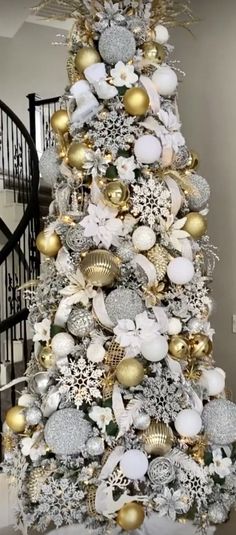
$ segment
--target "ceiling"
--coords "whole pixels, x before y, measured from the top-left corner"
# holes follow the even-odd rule
[[[69,30],[71,27],[71,21],[69,20],[65,21],[45,19],[39,16],[37,16],[29,9],[38,4],[37,0],[0,0],[0,37],[13,38],[20,29],[24,22],[28,22],[52,27],[65,30]],[[50,13],[44,12],[42,14],[47,16]]]

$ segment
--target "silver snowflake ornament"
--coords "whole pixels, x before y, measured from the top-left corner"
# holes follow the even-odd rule
[[[72,403],[78,408],[84,403],[91,404],[96,399],[102,397],[102,391],[101,382],[104,374],[104,370],[91,362],[88,362],[85,358],[81,357],[74,362],[70,362],[68,366],[64,366],[60,368],[60,376],[58,381],[59,387],[59,391],[68,401]]]
[[[170,191],[164,182],[159,182],[152,178],[148,180],[141,178],[139,182],[133,186],[133,192],[131,196],[132,210],[133,215],[140,218],[140,222],[147,224],[151,227],[158,225],[161,219],[166,219],[171,213],[171,207],[172,207]]]
[[[128,150],[130,146],[139,135],[140,129],[136,123],[135,117],[127,116],[123,113],[120,113],[114,109],[113,109],[102,112],[102,116],[98,115],[93,121],[92,126],[88,132],[89,137],[93,142],[96,149],[100,149],[103,151],[110,151],[115,158],[119,149]]]

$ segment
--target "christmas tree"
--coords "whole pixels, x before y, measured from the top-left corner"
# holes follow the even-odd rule
[[[106,1],[58,0],[76,20],[68,39],[69,57],[67,66],[70,83],[50,123],[55,134],[56,146],[45,151],[40,164],[42,177],[53,182],[54,200],[42,231],[37,239],[37,247],[44,256],[41,275],[36,288],[27,292],[35,349],[27,370],[27,387],[19,398],[18,405],[8,411],[4,428],[5,461],[4,470],[17,481],[18,502],[17,522],[25,534],[31,527],[43,532],[51,523],[67,532],[67,525],[74,524],[80,534],[82,527],[97,535],[132,532],[143,533],[165,532],[162,516],[166,518],[168,534],[185,530],[177,523],[190,521],[205,534],[210,526],[225,522],[235,501],[236,489],[235,443],[236,439],[236,405],[226,397],[224,370],[215,367],[212,340],[214,332],[210,324],[212,305],[209,287],[217,255],[207,236],[207,218],[210,189],[206,180],[198,174],[198,156],[189,150],[182,134],[176,99],[179,82],[183,74],[171,57],[173,47],[169,43],[169,28],[176,25],[188,26],[192,19],[189,8],[171,0],[123,0],[119,2]]]

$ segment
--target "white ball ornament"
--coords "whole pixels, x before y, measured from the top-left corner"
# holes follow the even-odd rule
[[[202,371],[202,375],[199,382],[202,387],[206,389],[208,395],[211,396],[216,396],[220,394],[224,391],[225,387],[225,378],[226,376],[225,371],[219,368],[213,368],[215,369],[204,370]]]
[[[174,318],[170,318],[168,324],[168,333],[170,336],[174,335],[178,335],[182,330],[182,325],[181,321],[177,318],[173,317]]]
[[[134,152],[137,160],[144,164],[152,164],[159,161],[162,153],[162,147],[160,142],[156,136],[147,134],[142,136],[136,140],[134,147]]]
[[[125,452],[120,461],[120,468],[125,477],[130,478],[128,479],[135,480],[142,479],[146,473],[149,465],[147,457],[143,452],[139,450],[133,449]]]
[[[192,409],[185,409],[180,412],[175,421],[175,427],[180,436],[184,437],[188,437],[191,438],[196,436],[201,431],[202,425],[202,420],[200,415],[196,410]]]
[[[154,246],[156,242],[156,236],[155,232],[149,227],[144,225],[139,227],[133,232],[132,238],[133,244],[136,250],[141,251],[147,251],[154,247]]]
[[[162,335],[156,335],[153,339],[149,340],[143,342],[141,346],[141,352],[145,359],[151,362],[157,362],[162,360],[167,356],[168,352],[168,344],[166,338]]]
[[[147,430],[151,423],[151,419],[149,415],[143,412],[139,412],[138,414],[137,412],[133,418],[133,424],[136,429],[141,430]]]
[[[178,79],[176,74],[175,71],[165,64],[164,66],[159,67],[154,73],[152,77],[152,80],[155,87],[157,91],[161,96],[166,97],[170,96],[174,94],[177,88],[178,84]]]
[[[63,332],[64,333],[59,333],[54,336],[52,340],[51,347],[52,345],[52,352],[58,357],[64,357],[70,354],[73,349],[75,344],[74,339],[70,334]]]
[[[164,26],[160,24],[157,24],[155,28],[155,38],[156,42],[162,45],[167,43],[169,39],[169,33],[168,29]]]
[[[177,257],[177,258],[172,259],[167,268],[167,273],[168,277],[172,283],[179,285],[184,285],[190,282],[192,279],[194,275],[194,266],[192,262],[188,259],[183,257]]]

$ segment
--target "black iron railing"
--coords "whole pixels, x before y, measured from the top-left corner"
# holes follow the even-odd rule
[[[60,97],[55,97],[47,99],[41,99],[34,93],[27,95],[29,103],[29,114],[30,134],[39,152],[41,152],[54,144],[55,142],[53,133],[50,127],[51,118],[54,112],[60,108]]]

